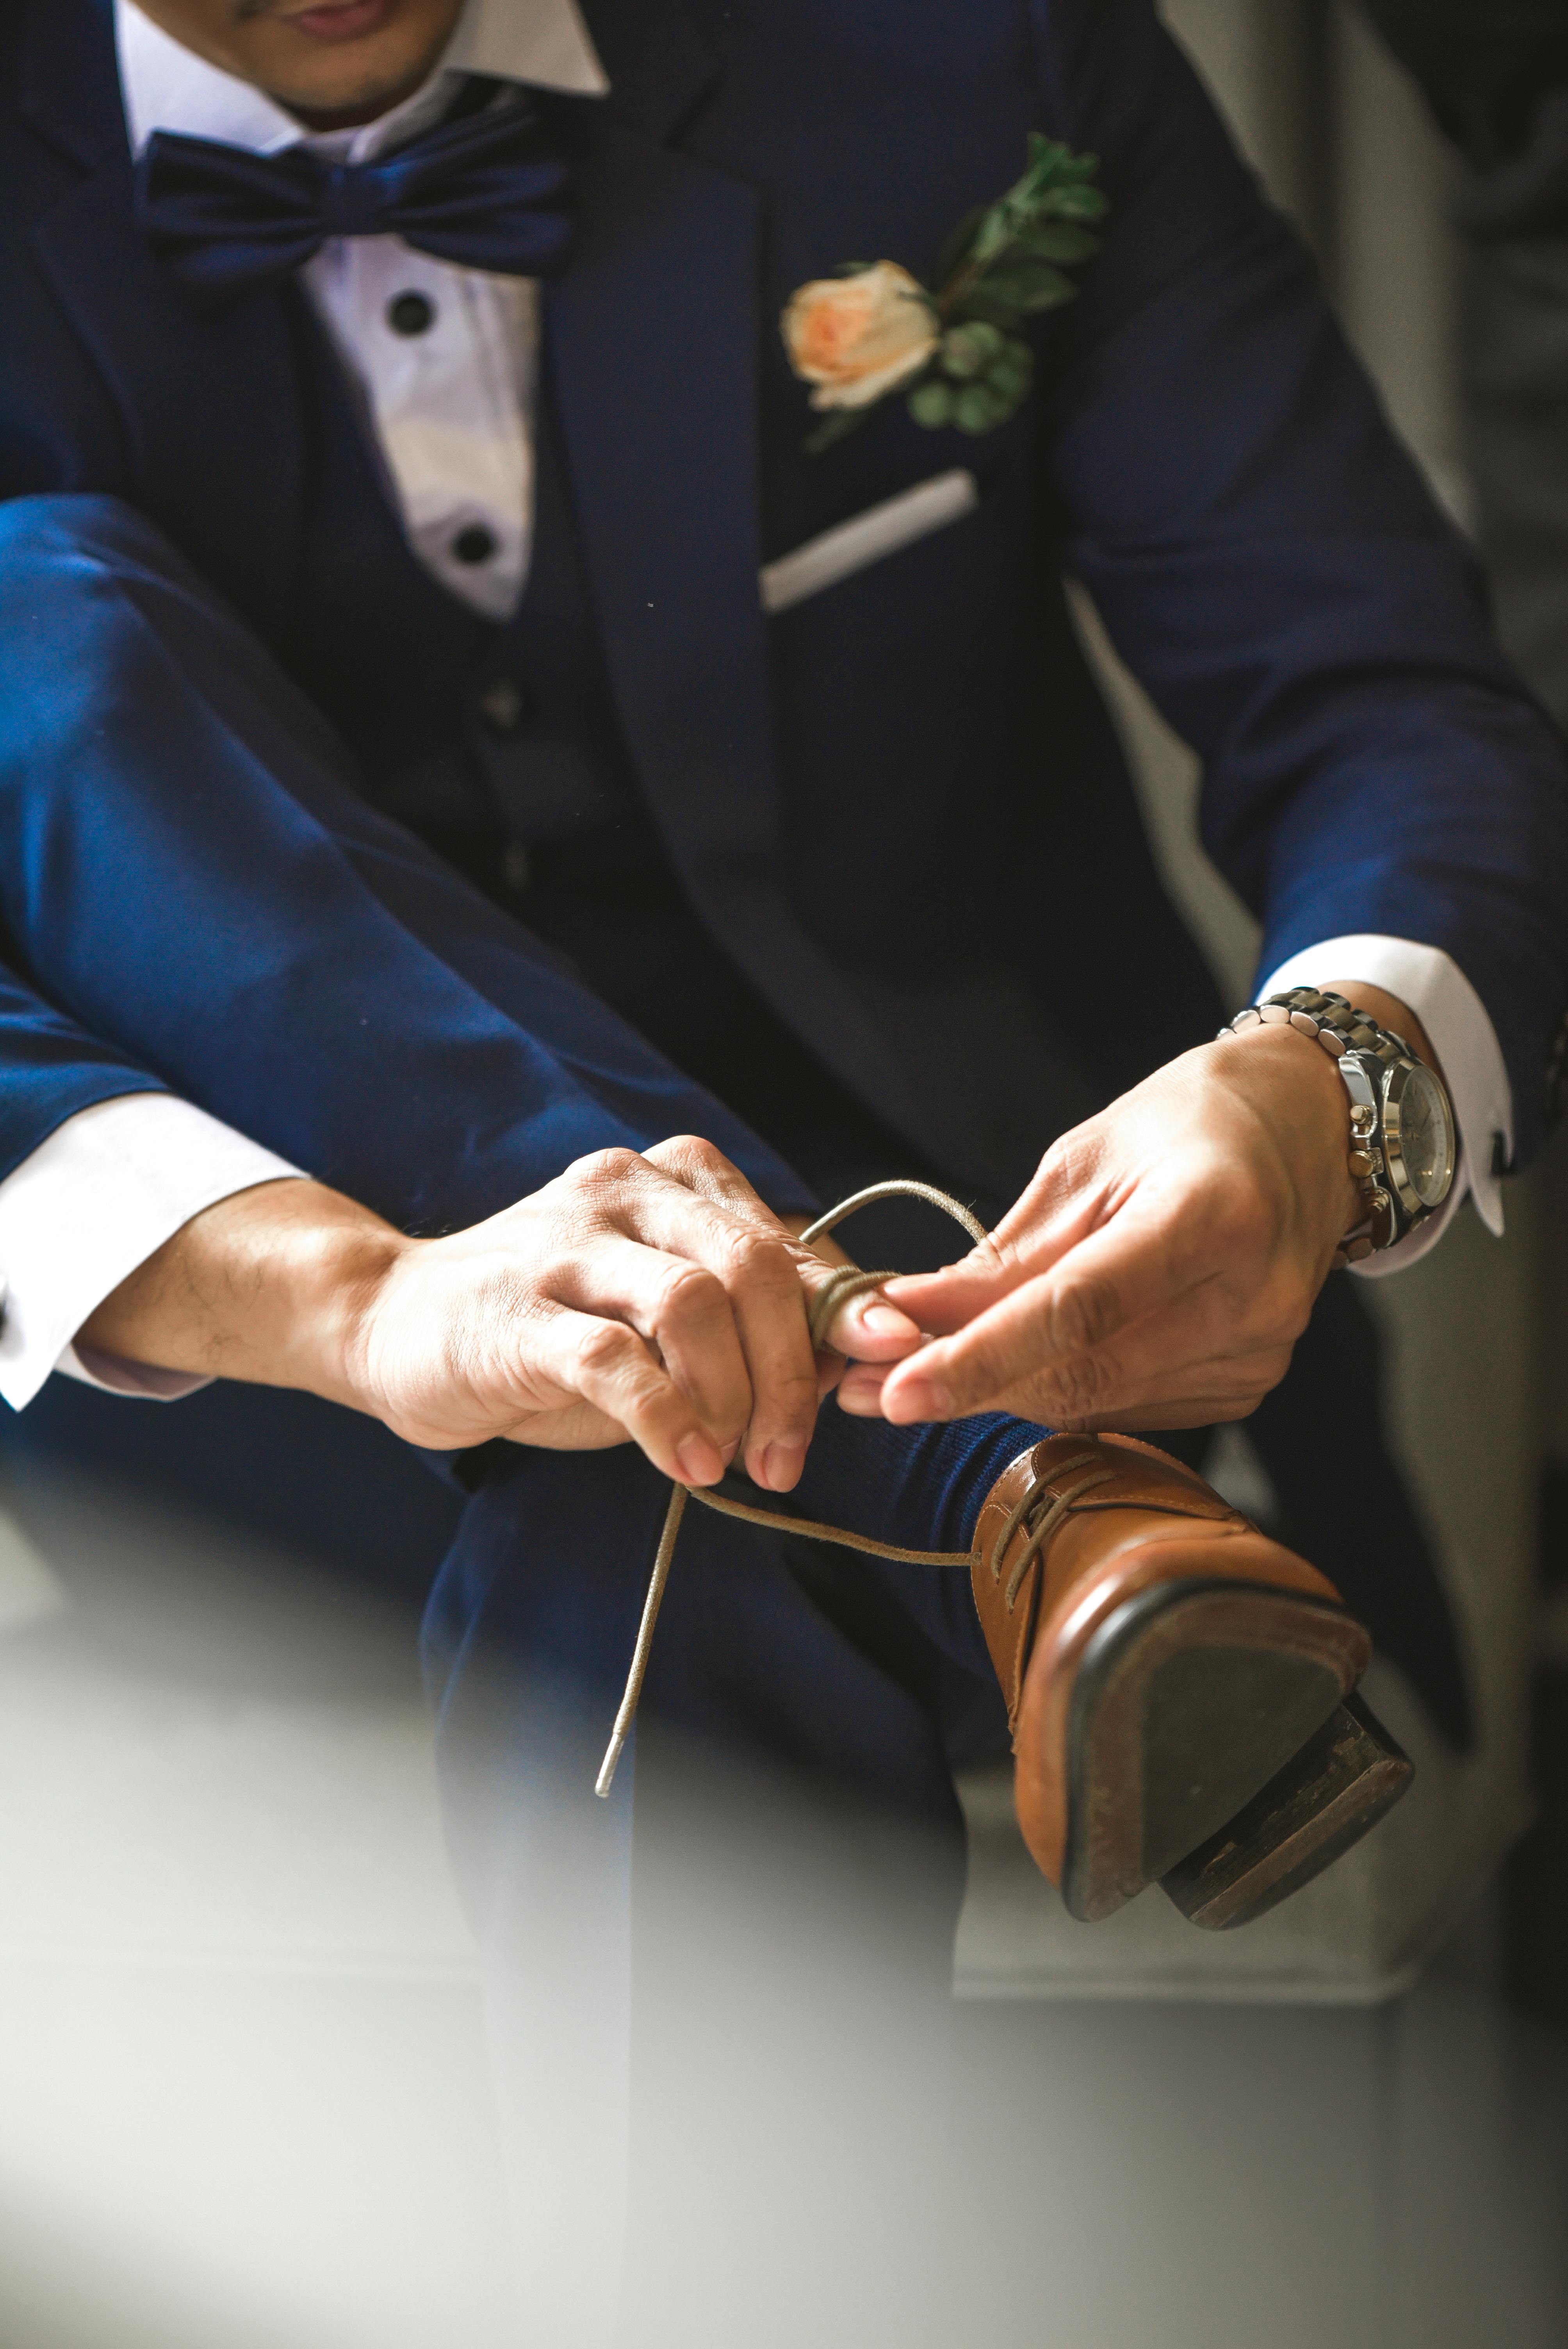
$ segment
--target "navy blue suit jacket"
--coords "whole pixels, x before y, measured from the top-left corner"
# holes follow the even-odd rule
[[[1157,882],[1116,745],[1063,609],[1063,572],[1087,583],[1123,657],[1205,762],[1204,842],[1264,925],[1266,966],[1318,936],[1382,930],[1444,947],[1478,987],[1503,1044],[1523,1150],[1539,1136],[1548,1051],[1568,992],[1568,808],[1555,739],[1491,644],[1472,566],[1397,449],[1329,317],[1299,242],[1264,201],[1145,0],[588,0],[614,94],[591,115],[577,257],[548,294],[546,343],[623,734],[669,853],[704,920],[826,1062],[895,1130],[986,1190],[1020,1183],[1050,1134],[1212,1026],[1210,982]],[[303,511],[299,398],[285,294],[264,290],[211,316],[187,309],[139,239],[107,11],[101,0],[0,0],[0,494],[108,492],[150,516],[288,665]],[[12,592],[0,552],[0,628],[20,650],[0,719],[0,900],[12,969],[0,982],[0,1173],[91,1101],[165,1082],[362,1195],[378,1196],[363,1143],[376,1080],[346,938],[342,1032],[315,1003],[309,1054],[290,1053],[288,995],[235,982],[229,1033],[175,913],[123,881],[136,920],[100,944],[57,917],[72,866],[27,810],[53,709],[67,727],[80,647]],[[1038,394],[1016,421],[980,440],[918,430],[897,401],[832,453],[806,456],[806,395],[784,362],[776,319],[792,287],[849,258],[887,255],[924,273],[958,217],[1013,179],[1034,129],[1100,154],[1109,230],[1077,302],[1041,328]],[[758,606],[758,564],[955,462],[975,467],[981,502],[968,518],[769,623]],[[628,1131],[580,1069],[614,1061],[614,1045],[557,986],[552,1082],[583,1113],[538,1119],[505,1163],[505,1190],[553,1173],[572,1148]],[[80,792],[113,783],[129,735],[80,744]],[[445,1196],[450,1214],[500,1204],[478,1180]],[[264,1049],[236,1049],[236,1022],[273,1019]],[[277,940],[234,937],[236,964],[276,955]]]

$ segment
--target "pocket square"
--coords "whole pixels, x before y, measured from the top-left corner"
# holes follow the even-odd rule
[[[913,486],[820,534],[761,569],[758,581],[764,612],[775,616],[912,543],[959,520],[979,503],[975,477],[966,469],[955,469]]]

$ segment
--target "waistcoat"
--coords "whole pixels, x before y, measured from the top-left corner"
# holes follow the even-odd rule
[[[343,734],[359,766],[366,796],[386,812],[434,838],[500,833],[523,843],[548,842],[602,826],[636,805],[636,785],[615,724],[547,367],[542,365],[535,431],[535,512],[531,569],[520,610],[506,623],[486,621],[436,582],[411,551],[399,523],[366,414],[318,323],[300,302],[299,330],[306,429],[306,525],[294,646],[289,666]]]

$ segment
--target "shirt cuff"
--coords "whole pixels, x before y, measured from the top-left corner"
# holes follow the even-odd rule
[[[224,1197],[264,1181],[298,1176],[301,1170],[171,1094],[143,1092],[98,1102],[69,1118],[0,1184],[0,1398],[22,1410],[55,1369],[109,1391],[147,1399],[173,1400],[211,1381],[74,1346],[75,1334],[104,1298],[191,1218]]]
[[[1446,952],[1433,947],[1378,934],[1336,937],[1294,954],[1260,985],[1257,999],[1295,987],[1352,978],[1396,995],[1419,1020],[1441,1069],[1454,1112],[1460,1147],[1454,1183],[1443,1206],[1407,1238],[1352,1267],[1363,1278],[1380,1278],[1408,1268],[1436,1247],[1468,1192],[1487,1228],[1501,1238],[1505,1225],[1499,1172],[1511,1159],[1513,1133],[1511,1085],[1494,1029],[1476,990]]]

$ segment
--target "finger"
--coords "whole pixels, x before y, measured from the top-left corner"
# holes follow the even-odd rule
[[[846,1366],[837,1389],[837,1398],[840,1407],[854,1416],[882,1417],[882,1394],[891,1366],[852,1362]]]
[[[962,1258],[932,1273],[902,1276],[888,1284],[889,1298],[929,1331],[953,1331],[1027,1280],[1044,1275],[1115,1212],[1116,1200],[1108,1193],[1101,1144],[1094,1129],[1086,1129],[1056,1144],[1029,1185],[995,1226]]]
[[[1087,1414],[1128,1413],[1186,1404],[1200,1394],[1255,1402],[1283,1378],[1306,1313],[1283,1321],[1258,1311],[1258,1325],[1218,1279],[1199,1284],[1175,1305],[1119,1333],[1111,1345],[1033,1371],[988,1399],[987,1405],[1057,1423],[1077,1425]]]
[[[1087,1358],[1026,1378],[988,1395],[984,1406],[1066,1431],[1103,1427],[1202,1423],[1201,1405],[1214,1416],[1233,1417],[1251,1410],[1279,1382],[1290,1364],[1290,1347],[1263,1349],[1226,1359],[1172,1360],[1162,1353],[1134,1369],[1112,1357]],[[881,1415],[894,1423],[906,1423],[907,1401],[886,1392],[892,1373],[875,1371],[880,1389],[858,1381],[841,1400],[842,1406],[859,1416]]]
[[[824,1347],[854,1361],[887,1364],[911,1354],[924,1342],[924,1332],[908,1316],[889,1304],[879,1288],[848,1300],[830,1319],[821,1338]],[[827,1267],[819,1274],[807,1263],[799,1268],[809,1299],[813,1304],[832,1273]]]
[[[1215,1277],[1202,1216],[1171,1218],[1166,1213],[1129,1211],[1083,1242],[1048,1273],[1022,1283],[954,1334],[939,1338],[892,1371],[883,1395],[888,1416],[899,1420],[945,1419],[978,1409],[1026,1376],[1101,1353],[1128,1328],[1171,1306],[1200,1280]]]
[[[818,1249],[799,1247],[794,1226],[804,1226],[811,1217],[780,1218],[767,1206],[743,1174],[711,1143],[685,1134],[655,1145],[644,1154],[646,1161],[685,1186],[769,1234],[784,1235],[810,1299],[813,1302],[836,1265],[851,1261],[830,1237]],[[892,1361],[921,1343],[922,1329],[878,1291],[848,1301],[824,1331],[824,1341],[835,1350],[860,1360]]]
[[[731,1457],[753,1417],[753,1390],[736,1319],[722,1280],[703,1264],[612,1234],[593,1243],[558,1268],[551,1283],[552,1294],[565,1307],[597,1317],[623,1320],[659,1350],[665,1368],[721,1452]]]
[[[717,1146],[698,1136],[682,1133],[654,1145],[643,1154],[644,1160],[676,1184],[764,1228],[779,1231],[784,1226],[743,1173]]]
[[[789,1490],[798,1479],[815,1423],[820,1375],[810,1336],[797,1249],[775,1218],[745,1204],[757,1196],[709,1146],[680,1138],[658,1150],[684,1153],[683,1167],[717,1186],[742,1185],[744,1213],[697,1192],[649,1159],[617,1154],[611,1181],[604,1185],[598,1212],[622,1234],[644,1245],[688,1260],[714,1275],[726,1291],[751,1388],[751,1409],[745,1439],[747,1469],[756,1481],[772,1490]]]
[[[1289,1366],[1290,1350],[1287,1347],[1221,1361],[1201,1361],[1175,1367],[1161,1362],[1149,1379],[1096,1372],[1063,1378],[1055,1374],[1025,1381],[1003,1392],[991,1406],[1068,1432],[1118,1424],[1129,1427],[1201,1423],[1202,1415],[1233,1417],[1252,1410],[1279,1381]]]
[[[649,1344],[624,1322],[562,1309],[543,1318],[530,1334],[528,1369],[583,1401],[624,1429],[661,1473],[686,1485],[709,1485],[719,1482],[726,1463],[693,1406],[655,1357]]]

